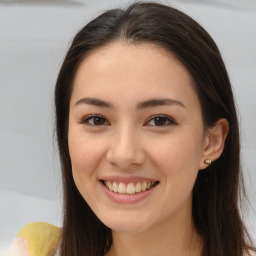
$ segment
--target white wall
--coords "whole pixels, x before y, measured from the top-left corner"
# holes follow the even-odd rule
[[[96,1],[91,0],[82,5],[14,5],[0,4],[0,248],[6,246],[21,226],[30,221],[40,220],[60,224],[60,193],[61,195],[58,157],[53,135],[53,91],[56,77],[65,53],[72,37],[86,22],[95,17],[103,10],[118,6],[131,1],[116,1],[112,0]],[[255,48],[256,34],[256,8],[249,9],[229,8],[228,6],[208,5],[201,3],[171,1],[174,5],[189,14],[202,24],[215,39],[221,50],[229,71],[240,111],[242,130],[243,150],[245,169],[245,175],[253,205],[256,206],[255,194],[256,174],[255,170],[256,162],[256,121],[255,117],[256,105],[256,52]],[[256,222],[251,218],[250,230],[256,229]]]

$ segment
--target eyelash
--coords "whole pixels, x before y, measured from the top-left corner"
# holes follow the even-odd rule
[[[177,124],[173,119],[168,116],[164,115],[155,115],[151,117],[150,118],[145,124],[149,124],[152,120],[156,124],[152,125],[152,124],[148,126],[165,127],[171,125],[175,125]],[[109,125],[109,123],[103,116],[95,114],[96,115],[90,115],[80,121],[81,124],[85,124],[93,126],[98,126]],[[95,124],[96,118],[100,119],[97,121],[101,121],[103,122],[99,124]],[[164,122],[164,124],[158,125],[156,125],[157,118],[159,122]]]
[[[96,126],[109,125],[109,123],[103,116],[95,114],[96,115],[90,115],[80,121],[81,124],[87,124],[92,126]],[[94,123],[96,119],[96,118],[98,118],[103,121],[104,121],[104,124],[99,124],[91,123],[89,122],[93,120]]]
[[[170,116],[162,115],[155,115],[149,119],[146,123],[146,124],[150,122],[151,121],[156,121],[157,119],[161,119],[157,121],[161,121],[159,122],[163,121],[166,122],[162,125],[151,125],[149,126],[165,127],[170,125],[174,125],[178,124],[174,121],[175,120],[169,117]],[[168,124],[165,123],[167,122]]]

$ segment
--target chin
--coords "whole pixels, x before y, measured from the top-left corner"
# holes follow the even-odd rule
[[[115,232],[126,233],[140,233],[148,229],[149,229],[150,226],[148,222],[143,218],[141,219],[137,217],[129,217],[125,214],[120,218],[114,217],[116,218],[111,217],[110,219],[105,219],[103,223],[107,226],[113,231]]]

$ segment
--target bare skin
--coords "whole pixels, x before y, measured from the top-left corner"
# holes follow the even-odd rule
[[[106,256],[200,256],[202,248],[202,238],[196,233],[192,216],[192,192],[198,171],[206,171],[207,165],[204,161],[208,158],[213,161],[221,155],[228,130],[228,122],[224,119],[220,119],[215,127],[206,130],[203,123],[200,102],[193,86],[192,78],[186,68],[171,54],[153,45],[147,44],[132,46],[117,42],[96,50],[86,57],[79,67],[74,82],[74,86],[71,98],[70,107],[68,140],[74,180],[81,194],[94,212],[105,225],[112,229],[113,235],[113,243]],[[150,180],[154,181],[156,185],[150,189],[146,197],[135,201],[130,200],[141,192],[129,192],[126,184],[129,180],[135,183]],[[118,183],[118,191],[112,191],[107,182]],[[126,191],[119,190],[122,184]],[[131,184],[133,191],[135,185]]]
[[[137,234],[132,234],[112,232],[113,238],[113,243],[110,249],[106,254],[106,256],[140,256],[145,255],[156,256],[160,255],[167,256],[197,256],[201,255],[202,251],[202,239],[197,233],[193,225],[193,221],[188,217],[190,217],[188,212],[187,224],[186,222],[181,228],[179,220],[174,221],[169,225],[165,222],[158,224],[154,230],[147,230],[146,232]],[[172,228],[170,229],[170,225]]]

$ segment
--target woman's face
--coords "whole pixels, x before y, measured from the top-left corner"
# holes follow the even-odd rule
[[[75,78],[70,104],[68,140],[74,180],[79,191],[93,211],[105,225],[116,231],[127,232],[143,232],[160,224],[175,221],[181,222],[191,214],[192,190],[199,170],[203,165],[204,158],[203,153],[205,145],[204,129],[202,120],[201,107],[196,93],[192,85],[192,80],[187,70],[173,55],[150,44],[143,44],[134,46],[118,43],[114,43],[94,51],[85,58],[79,67]]]

